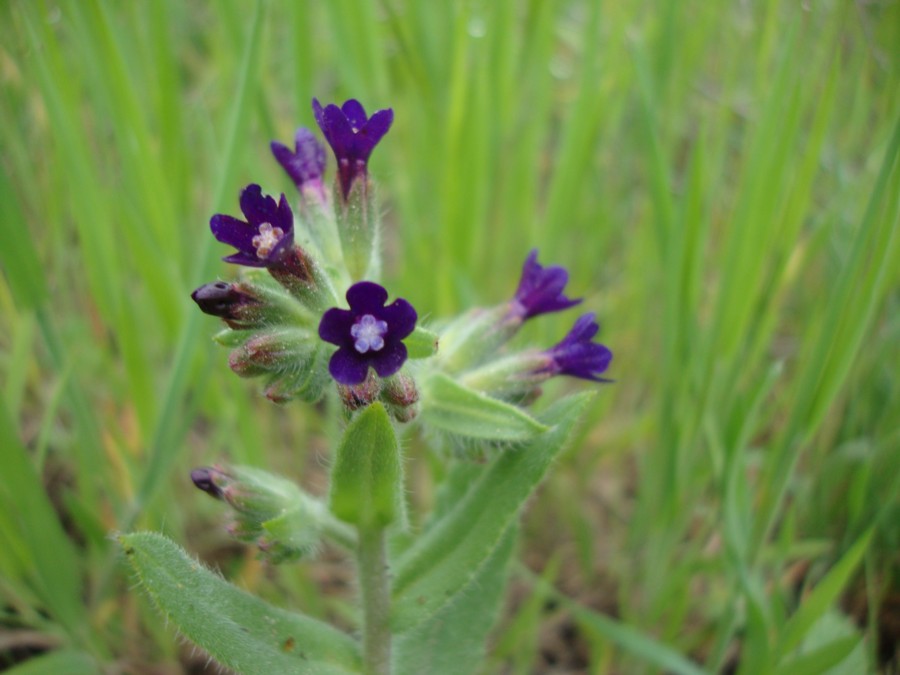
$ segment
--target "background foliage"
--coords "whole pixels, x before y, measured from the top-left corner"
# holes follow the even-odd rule
[[[291,192],[266,145],[312,123],[309,99],[359,98],[371,109],[393,106],[397,122],[372,161],[387,212],[386,267],[391,289],[432,317],[509,297],[528,249],[571,269],[574,293],[602,318],[617,384],[603,388],[578,439],[559,463],[524,525],[523,559],[506,617],[494,635],[489,671],[691,672],[719,670],[817,672],[840,660],[852,673],[897,659],[900,457],[899,164],[898,159],[900,4],[895,0],[795,2],[600,2],[555,0],[424,2],[144,2],[12,0],[0,6],[0,262],[0,599],[0,664],[20,663],[18,672],[94,672],[99,664],[128,673],[153,665],[175,671],[193,658],[130,587],[108,534],[140,526],[162,530],[245,587],[285,604],[340,621],[350,597],[341,563],[329,557],[288,569],[264,570],[250,552],[231,547],[217,524],[218,508],[188,486],[187,469],[221,459],[271,467],[320,488],[330,431],[303,405],[275,408],[225,367],[225,353],[208,341],[216,323],[191,306],[188,292],[204,281],[231,275],[206,225],[214,212],[236,212],[238,189],[250,182]],[[416,441],[408,441],[413,519],[430,507],[442,468]],[[566,316],[528,335],[549,345],[565,333]]]

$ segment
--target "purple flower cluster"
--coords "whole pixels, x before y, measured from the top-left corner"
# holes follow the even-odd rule
[[[566,375],[599,382],[609,382],[600,376],[608,367],[612,359],[612,352],[604,345],[591,341],[600,329],[592,312],[580,317],[566,337],[552,348],[542,353],[547,363],[539,369],[539,374]],[[510,304],[509,314],[523,321],[536,316],[564,310],[581,303],[582,299],[571,299],[562,294],[570,276],[565,268],[558,266],[542,267],[537,261],[537,250],[533,249],[524,263],[518,288]]]
[[[417,313],[410,303],[400,297],[385,307],[389,295],[384,288],[373,282],[363,281],[355,284],[347,291],[346,296],[350,309],[331,308],[324,313],[319,326],[319,336],[325,341],[339,346],[329,362],[329,371],[336,381],[345,385],[355,385],[365,381],[370,365],[380,377],[388,377],[398,372],[407,358],[407,350],[402,341],[413,332],[417,319]]]
[[[237,249],[237,253],[223,258],[226,262],[253,267],[276,268],[293,245],[293,214],[283,193],[277,204],[274,198],[263,194],[259,185],[250,184],[241,192],[240,205],[245,221],[223,214],[215,214],[210,221],[211,230],[216,239]],[[367,178],[367,163],[374,148],[389,130],[393,121],[392,109],[379,110],[368,118],[362,103],[352,98],[340,106],[330,104],[324,107],[313,98],[313,112],[319,127],[334,152],[338,168],[338,179],[343,199],[347,199],[355,180]],[[294,151],[276,140],[271,143],[272,154],[302,193],[309,186],[324,194],[322,182],[325,168],[325,150],[310,130],[301,127],[295,134]]]

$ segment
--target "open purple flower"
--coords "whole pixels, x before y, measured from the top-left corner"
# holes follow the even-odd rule
[[[300,128],[296,131],[295,140],[295,148],[292,152],[288,147],[276,141],[271,142],[270,146],[274,156],[295,183],[299,191],[306,185],[317,186],[321,189],[322,178],[325,167],[325,150],[310,130],[305,128]]]
[[[323,340],[339,347],[330,360],[329,371],[336,381],[345,385],[355,385],[365,381],[370,365],[380,377],[388,377],[399,371],[407,357],[407,350],[402,340],[413,332],[417,319],[417,313],[410,303],[400,297],[385,307],[388,294],[384,288],[373,282],[363,281],[355,284],[348,289],[346,296],[350,309],[331,308],[324,313],[319,326],[319,335]]]
[[[283,193],[278,204],[272,196],[263,195],[260,185],[250,184],[240,194],[240,207],[247,221],[243,221],[228,215],[216,214],[210,219],[210,227],[213,234],[218,241],[235,247],[239,251],[222,259],[225,261],[251,267],[273,267],[279,264],[293,245],[293,214]]]
[[[607,382],[611,381],[600,376],[608,367],[612,359],[612,352],[604,345],[590,341],[600,329],[592,312],[580,317],[563,340],[542,354],[547,358],[546,365],[541,368],[540,372],[556,375],[566,375],[599,382]]]
[[[510,313],[524,320],[542,314],[564,310],[580,303],[582,299],[569,299],[562,293],[569,277],[566,269],[560,266],[542,267],[537,261],[538,250],[533,248],[524,264],[518,288],[512,301]]]
[[[347,100],[340,108],[334,104],[329,104],[323,108],[317,99],[313,99],[313,111],[317,123],[333,151],[337,161],[339,182],[344,199],[348,197],[355,178],[366,176],[368,160],[375,146],[388,131],[393,121],[393,109],[379,110],[368,118],[362,104],[354,99]]]

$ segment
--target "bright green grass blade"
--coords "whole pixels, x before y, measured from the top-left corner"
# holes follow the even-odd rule
[[[25,223],[25,217],[21,210],[19,201],[14,193],[14,188],[5,171],[0,174],[0,222],[4,223],[2,243],[0,247],[0,263],[17,302],[23,309],[36,307],[47,300],[47,291],[45,278],[37,251],[31,239],[26,236],[16,236],[13,231],[14,224]]]
[[[76,644],[88,639],[85,634],[86,624],[82,602],[81,573],[81,561],[63,529],[24,448],[18,438],[4,403],[0,400],[0,464],[3,468],[3,479],[0,488],[4,511],[16,518],[6,521],[5,525],[14,529],[3,536],[9,541],[17,540],[21,566],[47,610],[65,629]]]
[[[779,511],[797,462],[799,448],[804,446],[834,400],[859,350],[883,296],[888,276],[889,265],[895,256],[900,226],[900,151],[900,120],[895,127],[852,250],[840,273],[833,296],[823,322],[814,328],[816,337],[795,392],[794,411],[769,467],[756,539],[756,551],[774,527]]]
[[[804,599],[799,608],[784,627],[778,644],[777,653],[782,660],[797,647],[817,620],[829,611],[846,587],[851,577],[868,549],[873,533],[871,528],[853,545],[818,584],[812,592]]]
[[[135,501],[121,522],[122,529],[127,530],[156,491],[179,452],[183,426],[180,412],[184,394],[187,388],[190,362],[200,345],[200,328],[204,325],[199,312],[191,312],[183,325],[162,397],[163,404],[153,430],[148,455],[148,463]],[[222,169],[215,188],[213,204],[222,204],[236,173],[238,140],[241,130],[246,127],[250,101],[253,91],[253,81],[260,57],[263,16],[263,2],[257,2],[245,47],[240,75],[234,99],[235,103],[226,136],[221,164]],[[214,251],[211,237],[204,237],[195,275],[200,279],[209,276]]]
[[[47,675],[51,673],[55,675],[98,675],[103,672],[99,664],[86,654],[76,650],[62,649],[53,651],[33,657],[11,668],[3,670],[8,675]]]

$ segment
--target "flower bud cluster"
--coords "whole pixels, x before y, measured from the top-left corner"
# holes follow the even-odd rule
[[[582,315],[562,341],[547,349],[510,350],[510,343],[526,321],[541,315],[568,309],[580,303],[582,299],[571,299],[563,295],[569,273],[560,266],[542,267],[537,261],[537,251],[533,250],[526,259],[518,287],[512,299],[495,307],[473,309],[446,325],[440,336],[441,349],[432,364],[432,375],[423,380],[424,418],[452,450],[461,455],[483,457],[486,448],[506,446],[522,435],[524,408],[541,394],[541,385],[555,375],[565,375],[597,382],[609,381],[601,377],[611,363],[612,353],[606,346],[592,340],[600,329],[592,312]],[[479,419],[489,419],[492,427],[479,425]],[[446,376],[451,377],[455,384],[447,386]],[[535,422],[535,434],[541,428]]]
[[[225,502],[231,507],[231,519],[226,529],[235,539],[256,545],[264,557],[275,563],[298,559],[315,551],[329,519],[325,505],[305,493],[292,482],[258,469],[239,466],[229,467],[215,466],[194,469],[190,475],[195,486],[215,498]]]
[[[417,313],[402,297],[386,306],[388,292],[376,283],[359,279],[377,278],[380,268],[378,245],[380,223],[367,166],[371,153],[393,123],[393,110],[381,110],[368,117],[362,105],[356,100],[324,106],[313,99],[313,114],[335,157],[337,168],[334,191],[323,183],[327,153],[311,130],[298,129],[293,149],[274,141],[270,150],[300,192],[297,207],[293,210],[284,193],[278,198],[264,194],[260,186],[252,183],[242,190],[239,201],[242,218],[216,213],[209,222],[214,237],[237,250],[223,259],[243,268],[238,281],[208,283],[195,290],[192,297],[203,312],[222,318],[228,328],[215,338],[232,349],[228,364],[238,376],[265,378],[265,396],[279,404],[295,399],[316,402],[334,379],[349,410],[359,401],[374,400],[394,389],[380,380],[395,376],[409,356],[404,340],[416,330]],[[389,401],[386,394],[381,397],[397,421],[408,421],[415,417],[415,401],[396,404]],[[338,308],[339,298],[345,291],[349,309]]]

